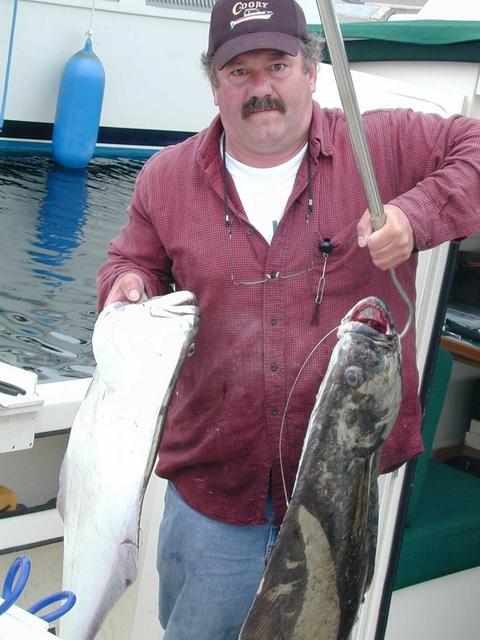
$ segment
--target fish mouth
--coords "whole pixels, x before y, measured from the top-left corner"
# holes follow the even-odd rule
[[[349,311],[342,321],[342,325],[354,323],[357,329],[360,328],[368,333],[384,336],[390,336],[396,333],[391,313],[389,309],[385,303],[377,297],[372,296],[361,300]]]

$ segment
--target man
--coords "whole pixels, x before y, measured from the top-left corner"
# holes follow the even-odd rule
[[[335,340],[334,334],[317,350],[302,373],[286,410],[286,400],[296,375],[313,347],[334,327],[353,304],[366,295],[377,294],[391,306],[398,328],[405,327],[407,311],[392,283],[387,269],[398,266],[397,277],[414,303],[416,252],[471,233],[480,227],[480,128],[477,122],[459,117],[444,119],[403,110],[371,112],[363,118],[386,215],[385,227],[373,233],[342,112],[321,109],[312,99],[317,80],[318,44],[307,32],[304,14],[294,0],[268,0],[257,4],[218,0],[212,12],[208,53],[202,58],[220,114],[207,130],[152,157],[139,174],[129,212],[129,222],[111,244],[109,256],[99,273],[99,307],[117,300],[135,302],[168,292],[173,286],[196,293],[202,316],[194,354],[185,364],[171,402],[156,473],[170,480],[159,540],[160,618],[168,640],[234,640],[253,598],[285,510],[285,494],[291,494],[308,418]],[[404,398],[399,418],[383,449],[382,471],[394,469],[422,450],[413,326],[403,341]]]

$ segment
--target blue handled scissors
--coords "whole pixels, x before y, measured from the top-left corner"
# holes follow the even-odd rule
[[[11,565],[4,580],[2,591],[2,597],[4,601],[0,606],[0,615],[4,613],[17,601],[24,589],[29,577],[31,568],[31,562],[27,556],[18,556]],[[43,598],[31,606],[27,611],[32,614],[35,614],[48,606],[58,602],[65,601],[64,603],[52,611],[40,617],[44,620],[49,623],[58,619],[70,610],[74,605],[76,601],[76,597],[74,593],[70,591],[60,591]]]

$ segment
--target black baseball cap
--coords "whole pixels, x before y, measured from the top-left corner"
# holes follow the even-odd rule
[[[273,49],[294,56],[298,53],[300,40],[306,41],[308,34],[305,16],[300,6],[293,0],[217,0],[212,10],[210,25],[208,55],[212,56],[218,69],[222,68],[232,59],[242,53],[258,49]]]

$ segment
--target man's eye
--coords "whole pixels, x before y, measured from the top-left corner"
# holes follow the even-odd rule
[[[232,73],[233,76],[237,77],[241,76],[246,75],[247,72],[246,69],[242,68],[235,68],[237,69],[233,69],[231,73]]]
[[[280,71],[286,68],[286,64],[284,63],[274,63],[273,66],[273,70],[276,71]]]

